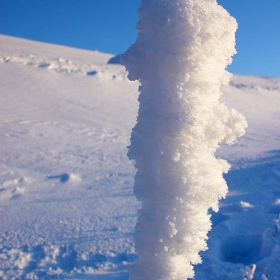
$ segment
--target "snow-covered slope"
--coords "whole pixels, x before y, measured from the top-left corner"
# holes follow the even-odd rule
[[[134,125],[137,112],[137,83],[128,82],[123,66],[106,63],[113,56],[110,55],[29,41],[0,35],[0,109],[0,162],[0,278],[7,279],[128,279],[127,266],[137,258],[133,245],[133,233],[139,205],[133,194],[133,182],[134,170],[126,155],[131,129]],[[230,190],[228,197],[221,204],[221,212],[212,215],[213,229],[209,236],[209,250],[202,254],[204,263],[196,268],[196,280],[215,279],[254,279],[280,279],[280,192],[279,188],[280,178],[280,78],[234,76],[229,87],[225,88],[223,99],[227,105],[235,108],[246,116],[249,124],[246,135],[232,147],[220,147],[218,154],[232,163],[232,169],[226,176]]]

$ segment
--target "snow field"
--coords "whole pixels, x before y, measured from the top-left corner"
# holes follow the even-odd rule
[[[5,63],[0,63],[0,107],[0,144],[0,279],[73,279],[128,280],[128,266],[138,258],[134,248],[133,234],[139,205],[133,194],[133,184],[134,170],[126,155],[131,129],[135,124],[137,109],[137,89],[139,85],[122,79],[126,74],[122,66],[105,64],[112,56],[29,41],[0,35],[0,56],[16,57]],[[280,132],[279,110],[280,96],[280,78],[272,78],[234,75],[228,87],[223,87],[222,100],[226,106],[233,107],[245,115],[249,125],[245,136],[232,146],[222,145],[215,155],[227,160],[232,166],[225,178],[229,187],[228,197],[221,201],[219,213],[211,213],[212,226],[207,243],[209,249],[201,254],[203,264],[195,266],[195,280],[242,280],[254,276],[255,280],[278,279],[280,274],[279,263],[280,160],[279,146]],[[86,76],[86,71],[96,69],[89,66],[85,72],[79,71],[70,73],[54,71],[47,67],[15,62],[19,56],[36,57],[40,62],[44,59],[52,61],[59,57],[64,61],[68,60],[77,65],[96,65],[107,71],[106,75]],[[117,73],[122,73],[115,80],[111,77]],[[174,154],[174,166],[179,156]]]
[[[137,206],[133,198],[132,188],[134,172],[125,155],[128,142],[129,129],[133,124],[132,109],[126,110],[127,104],[119,99],[119,95],[130,93],[131,88],[127,91],[122,85],[125,72],[120,68],[104,64],[97,67],[113,70],[103,75],[88,76],[85,71],[54,71],[49,67],[40,67],[40,63],[34,64],[34,55],[20,53],[15,55],[12,49],[8,61],[0,63],[2,92],[1,99],[1,182],[0,202],[1,206],[1,269],[4,279],[17,278],[43,279],[53,277],[71,276],[76,273],[93,275],[102,269],[106,270],[126,266],[135,259],[132,237]],[[127,101],[130,106],[137,106],[136,100],[137,90],[134,95],[129,95]],[[50,56],[37,54],[37,61],[56,61]],[[61,59],[60,68],[64,67],[65,59]],[[84,68],[83,64],[73,63]],[[116,80],[112,75],[119,75]],[[120,87],[115,84],[120,82]]]

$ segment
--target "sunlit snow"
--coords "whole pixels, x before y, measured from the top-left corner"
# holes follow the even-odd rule
[[[127,81],[124,67],[106,62],[113,56],[93,51],[86,51],[22,40],[0,35],[0,42],[0,104],[1,108],[0,151],[0,279],[53,279],[58,278],[73,279],[128,280],[127,266],[138,258],[134,248],[133,234],[139,205],[133,194],[133,184],[134,168],[126,156],[131,130],[135,124],[138,107],[138,83]],[[229,187],[229,194],[220,204],[220,211],[212,214],[213,228],[209,235],[208,245],[209,250],[201,254],[204,263],[195,267],[195,280],[271,279],[276,280],[280,274],[280,202],[280,147],[280,78],[272,78],[234,75],[229,86],[223,89],[223,101],[227,106],[235,108],[246,116],[249,126],[245,136],[231,147],[222,146],[216,155],[229,161],[233,167],[225,177]]]
[[[218,212],[219,199],[226,197],[228,189],[222,173],[227,173],[230,167],[226,160],[215,156],[216,151],[221,143],[232,144],[236,139],[244,134],[247,123],[244,117],[233,108],[229,108],[220,101],[222,85],[228,85],[231,75],[225,70],[235,52],[235,33],[237,26],[235,19],[215,1],[155,0],[142,0],[139,11],[138,34],[136,42],[126,51],[121,60],[128,71],[128,78],[133,81],[139,79],[139,109],[136,124],[132,131],[128,155],[134,162],[136,171],[134,187],[135,196],[142,204],[135,230],[135,247],[139,258],[130,269],[130,280],[154,279],[171,280],[190,279],[194,277],[194,265],[201,263],[200,252],[207,250],[208,233],[211,229],[211,216],[208,209]]]

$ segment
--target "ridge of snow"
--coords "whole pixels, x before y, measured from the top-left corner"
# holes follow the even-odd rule
[[[24,39],[0,34],[0,49],[1,53],[5,52],[10,54],[12,49],[14,53],[26,55],[32,54],[35,56],[51,56],[52,58],[57,57],[57,58],[62,57],[67,60],[78,61],[81,63],[93,63],[98,65],[106,64],[108,60],[114,56],[113,54],[108,54],[104,53],[94,50],[93,51],[77,49],[72,47],[57,45]]]
[[[3,54],[0,57],[0,63],[8,63],[10,62],[26,66],[49,69],[57,72],[61,72],[71,74],[78,73],[89,76],[93,76],[97,75],[101,77],[105,77],[109,78],[114,79],[126,80],[126,73],[124,69],[111,66],[106,64],[102,65],[88,64],[82,64],[76,61],[69,60],[59,57],[60,58],[37,57],[32,54]]]

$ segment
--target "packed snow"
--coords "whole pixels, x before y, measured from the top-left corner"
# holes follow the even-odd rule
[[[189,279],[194,277],[194,265],[202,262],[199,252],[207,250],[207,235],[211,228],[211,216],[207,211],[212,208],[217,213],[219,200],[227,195],[227,185],[222,175],[229,171],[229,164],[224,160],[215,157],[215,152],[221,143],[232,144],[236,138],[244,135],[247,124],[243,116],[234,109],[230,109],[220,102],[221,86],[228,84],[230,76],[225,69],[231,60],[231,56],[235,53],[235,33],[237,26],[236,21],[216,1],[160,0],[142,0],[137,27],[139,31],[137,40],[121,58],[128,71],[130,80],[140,80],[139,110],[136,124],[132,132],[128,155],[135,163],[136,171],[134,193],[142,204],[135,230],[135,247],[139,257],[135,264],[130,267],[130,280],[154,279],[169,280]]]
[[[138,257],[134,247],[133,235],[140,205],[133,193],[133,178],[135,174],[133,163],[128,160],[126,155],[132,129],[135,125],[138,108],[138,83],[128,81],[124,66],[106,63],[114,56],[94,51],[86,51],[24,40],[0,35],[0,84],[1,88],[0,101],[1,110],[0,151],[0,279],[69,279],[128,280],[128,268]],[[280,151],[279,147],[280,133],[280,78],[275,78],[234,75],[228,87],[223,87],[222,101],[226,106],[235,108],[245,116],[249,125],[245,135],[232,146],[222,145],[215,155],[226,160],[233,166],[225,176],[229,189],[228,197],[220,202],[218,213],[211,213],[212,226],[207,243],[209,249],[201,254],[203,264],[195,266],[195,280],[225,280],[262,279],[277,280],[280,274]]]

